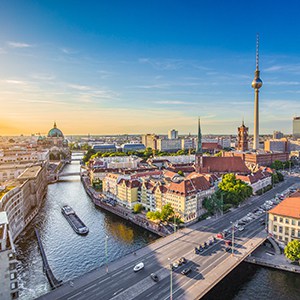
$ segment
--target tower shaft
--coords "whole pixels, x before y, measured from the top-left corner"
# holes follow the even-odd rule
[[[259,149],[259,90],[257,89],[255,89],[255,94],[254,111],[254,132],[253,149],[255,150]]]

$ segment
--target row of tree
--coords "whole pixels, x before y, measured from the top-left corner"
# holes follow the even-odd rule
[[[281,170],[291,168],[294,164],[291,160],[284,162],[278,161],[280,160],[275,160],[271,165],[270,167],[273,169],[277,170]]]

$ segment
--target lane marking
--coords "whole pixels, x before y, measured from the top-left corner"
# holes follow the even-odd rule
[[[84,291],[86,291],[93,288],[93,287],[97,285],[96,283],[84,289]]]
[[[125,288],[122,288],[120,289],[113,294],[113,296],[114,296],[123,290]]]

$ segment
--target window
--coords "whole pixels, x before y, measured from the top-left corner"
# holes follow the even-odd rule
[[[13,282],[10,284],[11,290],[12,290],[17,288],[18,286],[17,282]]]
[[[280,216],[279,222],[283,223],[281,222],[283,222],[283,218],[281,217]]]
[[[295,229],[291,229],[291,236],[295,236]]]
[[[279,233],[282,233],[283,231],[283,227],[281,226],[279,226]]]
[[[288,242],[289,241],[288,237],[285,237],[285,242]]]
[[[300,221],[298,221],[298,226],[300,226]]]
[[[296,222],[293,218],[291,222],[293,224],[291,225],[296,225]]]
[[[287,227],[285,227],[285,235],[289,235],[289,228]]]
[[[17,278],[15,277],[17,277],[15,272],[10,274],[10,279],[13,280]]]
[[[277,216],[274,216],[274,221],[277,221]]]
[[[298,238],[300,238],[300,230],[298,230]]]
[[[289,219],[286,218],[285,221],[286,224],[289,224]]]
[[[18,299],[19,295],[18,292],[15,292],[11,293],[11,299]]]
[[[277,232],[277,225],[274,225],[273,231],[276,232]]]

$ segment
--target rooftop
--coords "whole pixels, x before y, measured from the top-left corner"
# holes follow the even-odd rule
[[[269,211],[269,213],[282,216],[296,218],[296,219],[300,219],[300,193],[298,190],[297,192],[293,194],[289,197],[285,199],[275,207]]]
[[[28,168],[17,178],[20,179],[25,179],[32,178],[36,177],[38,173],[41,169],[41,167],[39,166],[32,166]]]

